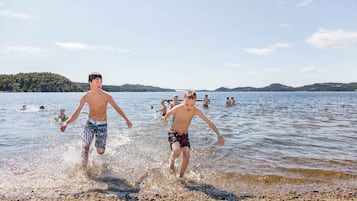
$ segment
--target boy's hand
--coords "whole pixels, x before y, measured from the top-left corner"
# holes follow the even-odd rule
[[[132,128],[132,124],[129,120],[125,123],[127,123],[128,128]]]
[[[224,138],[222,137],[218,137],[218,141],[219,145],[222,145],[220,146],[224,145]]]
[[[63,123],[60,128],[61,132],[64,132],[66,128],[67,124],[65,123]]]

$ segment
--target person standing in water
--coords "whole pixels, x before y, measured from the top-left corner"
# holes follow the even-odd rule
[[[178,99],[178,95],[173,95],[173,101],[170,103],[169,108],[170,109],[171,109],[175,106],[180,104],[180,103]]]
[[[162,116],[162,117],[166,115],[167,110],[165,102],[165,100],[162,100],[161,103],[161,109],[159,110],[157,110],[157,112],[160,111]]]
[[[66,129],[67,125],[71,123],[77,119],[84,105],[88,104],[89,108],[88,119],[84,128],[82,140],[83,141],[82,160],[82,167],[84,171],[87,169],[88,157],[89,153],[89,149],[94,137],[96,138],[95,143],[97,153],[101,155],[105,152],[107,136],[107,105],[109,104],[115,109],[117,113],[123,117],[129,129],[132,127],[132,124],[118,105],[114,100],[111,95],[102,89],[102,75],[96,72],[89,74],[88,82],[90,86],[90,90],[84,94],[80,100],[78,107],[70,117],[70,118],[63,123],[60,129],[63,133]]]
[[[208,106],[210,103],[210,99],[209,99],[207,94],[206,94],[203,100],[203,107],[208,108]]]
[[[224,140],[223,136],[219,132],[214,122],[205,115],[199,108],[195,106],[197,96],[195,92],[191,90],[185,92],[183,99],[183,103],[175,107],[167,112],[163,120],[167,123],[168,119],[171,115],[175,118],[174,119],[170,128],[168,132],[168,139],[170,146],[171,150],[171,154],[169,160],[169,166],[171,172],[175,172],[175,161],[180,155],[182,152],[183,157],[179,176],[183,177],[189,162],[190,154],[190,143],[188,133],[188,129],[194,116],[197,115],[209,125],[212,130],[216,133],[219,145],[224,145]]]

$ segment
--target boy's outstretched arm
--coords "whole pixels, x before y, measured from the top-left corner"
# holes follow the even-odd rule
[[[109,96],[109,102],[112,106],[117,112],[119,114],[123,117],[127,124],[128,128],[131,128],[132,126],[132,125],[131,121],[127,118],[125,114],[121,109],[117,103],[116,103],[112,97],[113,96]]]
[[[75,111],[71,116],[70,114],[70,118],[64,122],[63,123],[60,128],[61,131],[64,132],[66,128],[67,125],[71,123],[77,119],[85,103],[85,96],[83,96],[80,101],[80,104],[79,105]]]
[[[214,122],[210,119],[203,113],[202,112],[202,111],[197,108],[197,115],[207,123],[212,130],[216,133],[218,140],[219,145],[224,145],[224,139],[222,135],[218,130]]]

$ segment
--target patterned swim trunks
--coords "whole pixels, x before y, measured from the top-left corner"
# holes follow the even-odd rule
[[[96,122],[90,119],[89,119],[86,124],[84,128],[82,139],[84,145],[90,145],[92,142],[95,134],[96,141],[95,139],[95,145],[96,147],[105,149],[106,145],[107,133],[107,123],[106,121],[102,121]]]
[[[170,144],[170,148],[172,149],[172,144],[176,142],[179,142],[182,148],[183,147],[188,146],[190,149],[190,143],[188,133],[180,134],[175,131],[171,129],[169,129],[168,134],[168,140]]]

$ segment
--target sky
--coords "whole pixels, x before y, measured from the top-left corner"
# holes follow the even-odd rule
[[[295,87],[324,82],[357,82],[357,0],[101,0],[0,0],[0,74],[13,74],[31,72],[51,72],[60,74],[75,82],[87,82],[89,72],[100,72],[103,76],[103,85],[140,84],[173,89],[203,89],[212,90],[222,87],[232,88],[239,87],[264,87],[276,82]]]

